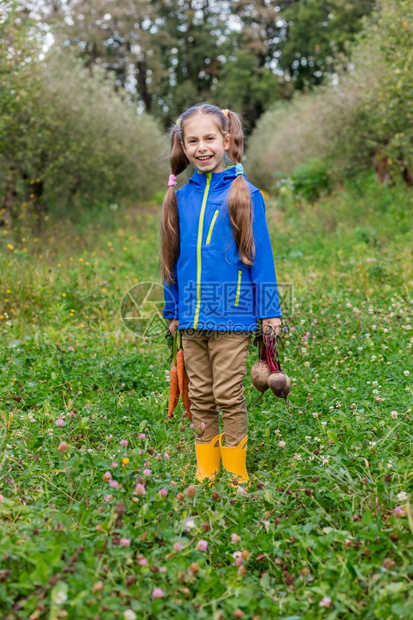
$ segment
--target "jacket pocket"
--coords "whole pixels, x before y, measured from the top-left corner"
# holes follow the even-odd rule
[[[206,241],[206,245],[210,244],[212,234],[215,223],[219,213],[219,209],[218,208],[215,212],[210,225],[208,232]]]
[[[238,279],[236,293],[235,304],[233,305],[237,306],[239,305],[239,301],[241,288],[242,270],[240,268],[238,271]]]

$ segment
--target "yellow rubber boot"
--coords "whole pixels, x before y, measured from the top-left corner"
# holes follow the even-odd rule
[[[211,480],[215,479],[215,474],[218,472],[220,464],[220,449],[218,444],[220,436],[218,435],[212,439],[210,443],[202,444],[195,443],[195,448],[197,465],[196,480],[201,481],[207,477]]]
[[[222,441],[226,434],[221,434],[219,437],[219,447],[221,452],[221,456],[224,469],[231,473],[233,473],[239,483],[244,483],[248,482],[249,478],[246,466],[246,457],[247,451],[246,444],[249,436],[245,436],[237,447],[228,447],[222,446]]]

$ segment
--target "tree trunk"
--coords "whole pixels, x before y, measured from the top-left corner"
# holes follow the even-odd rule
[[[147,66],[145,60],[138,60],[136,63],[136,77],[138,85],[138,91],[141,98],[145,106],[145,110],[149,115],[152,111],[152,105],[150,94],[148,90],[147,81]]]

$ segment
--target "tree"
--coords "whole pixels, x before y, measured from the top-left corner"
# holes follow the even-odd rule
[[[282,17],[285,23],[284,31],[279,47],[279,67],[294,81],[295,87],[300,90],[308,86],[313,86],[321,83],[327,73],[334,73],[336,66],[336,58],[340,55],[348,52],[348,43],[354,39],[354,35],[362,29],[363,25],[362,17],[369,14],[375,5],[375,0],[331,0],[327,2],[323,0],[294,0],[280,3],[282,10]]]

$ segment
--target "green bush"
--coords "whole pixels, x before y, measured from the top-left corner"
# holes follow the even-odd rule
[[[310,159],[294,170],[291,176],[294,186],[294,191],[309,201],[315,200],[323,194],[328,194],[331,188],[331,178],[327,169],[324,161],[319,159]]]
[[[16,207],[21,203],[31,204],[40,210],[51,204],[67,209],[74,205],[101,202],[113,202],[124,199],[142,201],[152,197],[167,173],[165,155],[166,142],[155,121],[145,115],[138,115],[133,105],[123,96],[115,91],[113,82],[97,67],[91,74],[69,50],[63,51],[56,45],[51,48],[43,60],[30,24],[21,20],[19,13],[11,11],[0,26],[0,39],[7,44],[8,53],[0,53],[0,106],[3,110],[0,125],[0,185],[9,207]]]

